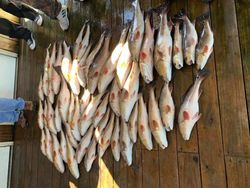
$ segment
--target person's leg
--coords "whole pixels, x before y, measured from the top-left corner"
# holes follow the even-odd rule
[[[0,112],[0,123],[8,122],[9,123],[13,123],[18,122],[20,113],[20,111],[11,111],[9,112]]]
[[[27,6],[23,4],[22,4],[19,6],[16,5],[11,2],[6,3],[2,4],[2,6],[0,6],[3,10],[20,18],[27,18],[33,21],[34,21],[39,14],[33,9],[28,6]]]
[[[61,3],[56,0],[23,0],[9,0],[12,2],[19,5],[23,3],[27,4],[27,5],[31,6],[36,9],[38,9],[45,13],[48,16],[53,19],[56,19],[57,16],[60,12],[62,6]]]
[[[16,99],[0,98],[0,112],[5,112],[16,111],[16,110],[20,111],[24,109],[25,107],[25,101],[21,98]]]
[[[11,1],[16,3],[16,4],[21,2],[26,3],[26,4],[42,11],[48,16],[52,19],[57,19],[59,22],[60,26],[62,29],[63,30],[67,30],[69,26],[69,22],[67,12],[67,7],[62,5],[61,3],[56,0],[38,0],[40,1],[34,0],[11,0]]]
[[[23,39],[25,40],[30,48],[30,49],[34,50],[36,45],[32,34],[31,31],[26,28],[23,27],[23,26],[16,24],[13,23],[6,19],[2,18],[0,18],[0,34],[6,35],[12,38]]]

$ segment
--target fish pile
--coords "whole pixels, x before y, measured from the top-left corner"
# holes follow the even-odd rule
[[[176,69],[181,69],[184,65],[184,61],[189,65],[196,63],[199,70],[194,83],[187,92],[180,109],[178,117],[179,130],[184,140],[189,140],[193,127],[200,117],[198,100],[201,94],[199,90],[201,83],[208,75],[208,71],[204,67],[213,49],[213,34],[207,20],[204,21],[204,28],[199,41],[195,27],[186,15],[181,16],[180,21],[174,22],[168,21],[167,13],[163,11],[160,15],[160,24],[156,39],[154,39],[155,31],[150,22],[150,15],[146,14],[144,19],[138,0],[133,2],[135,10],[133,22],[122,30],[119,41],[111,52],[110,49],[111,33],[104,31],[94,46],[90,39],[90,23],[86,22],[82,28],[72,48],[65,41],[55,43],[47,49],[43,74],[40,78],[38,89],[39,101],[38,124],[41,131],[41,151],[55,166],[58,171],[64,173],[66,163],[72,175],[76,178],[80,177],[78,165],[83,161],[86,171],[90,171],[92,165],[97,156],[101,158],[110,146],[115,160],[119,161],[121,156],[128,165],[132,165],[132,152],[133,146],[139,138],[144,146],[149,150],[153,149],[153,137],[162,149],[168,148],[167,132],[173,130],[175,117],[175,105],[173,100],[171,83],[172,75],[172,62]],[[155,77],[159,75],[164,81],[159,97],[156,97],[154,83]],[[148,98],[147,101],[140,87],[140,74],[148,89]],[[183,26],[183,31],[179,30],[181,22]],[[171,35],[172,28],[174,28],[173,39]],[[154,68],[158,75],[154,75]]]

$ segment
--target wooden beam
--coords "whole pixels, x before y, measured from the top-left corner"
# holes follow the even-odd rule
[[[13,141],[13,133],[14,129],[13,125],[0,125],[0,142],[6,142]]]

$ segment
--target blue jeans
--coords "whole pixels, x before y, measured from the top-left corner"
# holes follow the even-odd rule
[[[13,122],[13,123],[18,121],[20,113],[24,108],[25,106],[25,102],[22,98],[14,99],[0,98],[0,123],[7,122]]]

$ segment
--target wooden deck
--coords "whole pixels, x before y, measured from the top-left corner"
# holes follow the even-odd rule
[[[133,157],[133,165],[128,168],[122,159],[120,163],[114,162],[110,149],[105,154],[103,160],[96,160],[90,173],[86,173],[83,164],[80,165],[80,179],[76,180],[71,176],[68,169],[61,176],[49,161],[42,154],[40,150],[40,133],[36,120],[38,116],[34,113],[29,113],[28,118],[32,125],[28,129],[16,128],[14,137],[15,141],[12,171],[11,188],[37,187],[46,188],[68,187],[74,185],[81,188],[108,187],[128,187],[135,188],[146,187],[153,188],[157,187],[186,188],[202,187],[215,188],[229,187],[236,188],[250,187],[250,138],[249,134],[250,100],[250,6],[249,0],[214,0],[211,6],[201,3],[201,0],[175,0],[170,9],[171,14],[184,7],[192,18],[210,10],[211,16],[211,22],[215,36],[214,51],[207,65],[211,74],[202,86],[203,92],[200,102],[202,117],[193,131],[191,139],[187,142],[183,141],[176,125],[174,131],[168,134],[169,146],[166,150],[162,150],[155,146],[153,151],[146,151],[139,142],[134,148]],[[17,95],[29,100],[38,100],[37,89],[39,77],[42,71],[45,54],[45,48],[52,42],[64,38],[72,44],[78,33],[84,20],[88,19],[95,22],[92,31],[92,38],[99,36],[101,32],[101,27],[110,27],[113,31],[113,44],[117,41],[122,26],[131,18],[133,10],[129,0],[93,0],[81,4],[77,2],[69,3],[71,26],[68,32],[63,33],[55,22],[46,18],[43,27],[38,27],[29,22],[24,24],[34,31],[38,46],[34,53],[28,49],[25,43],[20,42],[20,51]],[[193,80],[195,68],[186,67],[181,71],[175,71],[174,84],[174,98],[178,109],[182,96]],[[141,0],[143,9],[158,5],[164,0]]]

